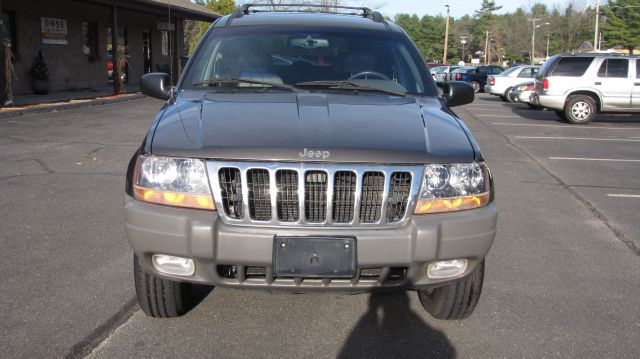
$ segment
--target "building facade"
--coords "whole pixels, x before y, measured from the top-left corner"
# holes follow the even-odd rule
[[[117,70],[114,63],[119,51],[126,56],[127,62],[121,75],[124,82],[133,87],[137,86],[142,74],[159,71],[173,74],[174,80],[179,75],[181,63],[180,59],[184,54],[184,21],[189,19],[211,22],[220,17],[205,7],[183,0],[2,0],[1,8],[4,36],[11,43],[12,63],[16,78],[11,81],[13,94],[33,94],[31,69],[37,56],[41,53],[49,73],[49,85],[51,91],[100,88],[113,84]]]

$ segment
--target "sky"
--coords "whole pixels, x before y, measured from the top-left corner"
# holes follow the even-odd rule
[[[392,17],[398,13],[405,13],[423,15],[446,15],[445,3],[450,4],[450,15],[456,18],[462,17],[466,14],[473,15],[475,11],[480,9],[483,0],[358,0],[347,0],[343,2],[348,5],[359,6],[364,5],[376,9],[386,16]],[[530,6],[536,3],[544,3],[551,7],[557,4],[564,5],[568,1],[564,0],[552,0],[548,1],[540,0],[536,1],[528,0],[495,0],[496,4],[503,7],[498,13],[514,12],[519,6],[527,10]],[[582,2],[579,0],[576,3]]]

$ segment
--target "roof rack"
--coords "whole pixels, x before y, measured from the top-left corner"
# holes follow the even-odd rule
[[[229,26],[232,20],[252,13],[276,11],[285,12],[308,12],[331,13],[350,15],[355,15],[370,19],[376,22],[387,24],[381,13],[377,11],[373,11],[369,8],[365,7],[354,7],[334,5],[300,4],[277,4],[258,3],[254,4],[246,4],[237,7],[226,22],[225,26]],[[279,7],[284,8],[298,8],[298,10],[263,10],[251,9],[256,7],[263,8],[265,7],[274,9]],[[353,10],[357,12],[339,12],[336,10]],[[312,11],[309,9],[319,9],[319,11]],[[329,11],[326,9],[334,9],[337,11]]]

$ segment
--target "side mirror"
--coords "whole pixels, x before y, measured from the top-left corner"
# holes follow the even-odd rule
[[[473,87],[469,83],[460,81],[450,81],[448,82],[438,82],[437,84],[440,89],[442,89],[442,94],[448,106],[451,107],[463,105],[468,104],[473,102],[475,94]]]
[[[171,96],[171,92],[169,80],[169,75],[165,73],[149,73],[142,76],[140,84],[140,88],[142,93],[148,96],[164,100],[168,100]]]

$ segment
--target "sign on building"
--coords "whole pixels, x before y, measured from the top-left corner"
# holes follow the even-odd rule
[[[160,22],[157,22],[157,28],[158,30],[169,31],[175,31],[175,23],[162,22],[158,21]]]
[[[67,20],[63,19],[51,18],[45,17],[41,17],[42,44],[51,44],[64,45],[68,44],[67,37]]]

